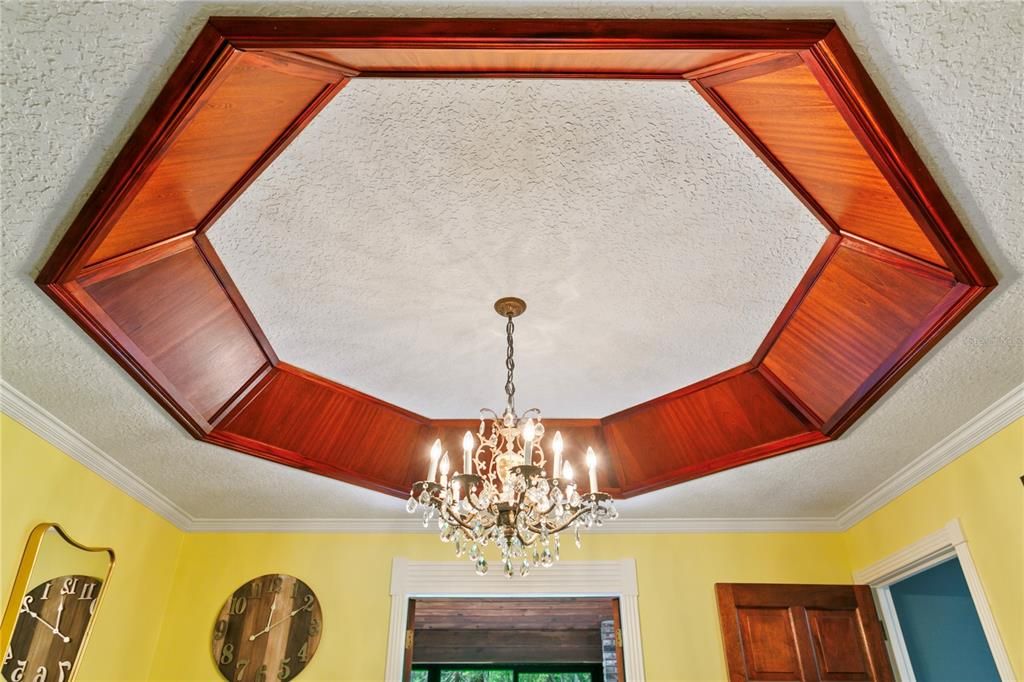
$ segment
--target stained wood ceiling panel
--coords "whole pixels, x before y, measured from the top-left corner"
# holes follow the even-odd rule
[[[789,173],[842,229],[936,264],[944,263],[921,227],[914,219],[870,157],[808,67],[802,64],[764,74],[717,84],[714,77],[704,82],[735,114]]]
[[[180,398],[188,403],[199,417],[209,421],[268,363],[268,359],[191,239],[180,241],[182,250],[95,282],[85,281],[84,291],[116,327],[113,331],[159,371]]]
[[[813,430],[772,386],[754,368],[742,367],[721,376],[602,420],[609,447],[615,453],[624,489],[636,492],[667,479],[677,480],[695,477],[707,472],[709,464],[726,455],[753,461],[763,455],[765,444],[791,441],[794,447],[814,437]]]
[[[281,363],[265,382],[255,389],[251,398],[239,407],[213,434],[213,438],[283,461],[291,462],[312,470],[329,469],[336,477],[397,494],[408,495],[405,479],[408,462],[413,458],[412,447],[419,442],[420,429],[427,423],[425,419],[365,395]],[[288,411],[281,411],[280,405],[289,405]]]
[[[396,61],[408,47],[458,51],[460,63],[507,63],[507,51],[527,48],[514,64],[541,74],[568,49],[623,55],[622,69],[637,68],[641,49],[704,53],[710,50],[795,53],[782,58],[729,61],[692,73],[698,91],[837,235],[831,238],[752,360],[732,371],[603,419],[564,423],[573,444],[603,440],[609,462],[605,482],[628,496],[835,438],[993,288],[995,279],[833,22],[680,21],[211,19],[67,233],[36,282],[198,439],[403,497],[431,435],[460,424],[434,422],[279,361],[201,233],[354,74],[319,60],[295,55],[295,50],[394,48]],[[679,77],[675,67],[653,60],[649,77]],[[580,76],[606,79],[617,66],[603,62]],[[686,358],[652,358],[652,362],[683,362]]]
[[[955,287],[951,274],[918,267],[910,261],[896,262],[898,258],[872,247],[864,248],[843,243],[835,252],[765,358],[764,365],[825,423],[832,420],[843,405],[857,395],[867,381],[893,358],[901,347],[930,326],[929,319]]]
[[[192,230],[207,216],[268,149],[325,88],[324,78],[300,77],[269,67],[267,59],[258,55],[238,54],[229,59],[209,85],[191,119],[169,146],[158,163],[147,171],[148,176],[88,262],[96,263]]]
[[[722,63],[749,58],[761,54],[736,50],[697,50],[689,51],[637,49],[633,50],[497,49],[486,51],[469,51],[462,49],[446,49],[343,48],[339,49],[309,50],[302,53],[356,70],[362,75],[410,75],[448,73],[461,74],[518,73],[534,77],[600,72],[618,78],[634,75],[679,78],[685,73]]]

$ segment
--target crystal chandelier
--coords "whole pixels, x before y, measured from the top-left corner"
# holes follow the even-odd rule
[[[413,484],[407,509],[411,514],[422,508],[425,528],[436,517],[442,542],[454,543],[456,556],[468,555],[480,576],[489,571],[484,549],[492,542],[500,551],[505,575],[510,578],[517,572],[525,577],[534,566],[549,567],[560,558],[560,533],[570,529],[579,548],[581,530],[618,517],[609,494],[597,491],[597,455],[589,446],[585,457],[589,476],[589,493],[578,491],[571,463],[562,459],[564,441],[559,431],[555,433],[549,446],[554,457],[549,470],[543,443],[545,433],[539,410],[531,409],[518,416],[515,410],[513,319],[524,312],[527,304],[519,298],[502,298],[495,303],[495,310],[506,319],[507,353],[506,409],[500,416],[492,410],[482,409],[477,435],[467,431],[463,439],[462,473],[450,471],[453,464],[439,438],[431,448],[427,479]]]

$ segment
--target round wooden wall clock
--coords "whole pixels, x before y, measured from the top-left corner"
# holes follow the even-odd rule
[[[30,681],[63,682],[70,679],[72,670],[76,665],[90,621],[94,613],[102,581],[97,578],[81,575],[67,575],[48,580],[37,585],[23,596],[9,647],[5,652],[1,671],[4,680],[12,682]]]
[[[293,679],[309,664],[319,644],[323,624],[320,604],[312,590],[301,580],[286,574],[269,574],[252,579],[234,591],[223,605],[214,627],[212,645],[214,661],[223,677],[234,682],[268,682]]]

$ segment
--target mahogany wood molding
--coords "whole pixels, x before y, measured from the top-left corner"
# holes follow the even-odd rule
[[[830,236],[751,361],[739,367],[613,415],[587,420],[546,420],[567,435],[569,459],[580,458],[579,444],[597,443],[611,464],[602,468],[601,486],[619,496],[633,495],[837,438],[996,285],[995,278],[841,33],[832,21],[551,20],[211,18],[61,240],[36,282],[197,439],[403,497],[422,472],[427,445],[438,435],[452,442],[476,420],[431,420],[280,361],[204,233],[319,111],[354,77],[539,77],[677,79],[692,85],[821,222]]]

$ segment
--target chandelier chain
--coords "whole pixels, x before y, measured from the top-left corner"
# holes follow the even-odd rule
[[[507,339],[507,354],[506,358],[507,378],[505,386],[505,390],[507,397],[507,405],[509,413],[514,414],[514,400],[515,386],[513,378],[515,365],[514,356],[514,347],[513,336],[515,327],[513,317],[510,313],[507,317],[506,333]]]

